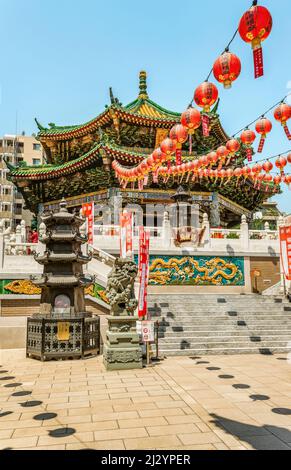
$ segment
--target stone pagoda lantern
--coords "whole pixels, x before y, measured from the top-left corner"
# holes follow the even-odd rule
[[[46,245],[45,253],[35,255],[36,261],[43,266],[43,275],[32,278],[33,283],[41,289],[40,312],[28,319],[27,332],[27,355],[43,360],[55,358],[67,358],[82,357],[89,354],[95,354],[99,352],[99,317],[94,317],[86,311],[84,289],[94,283],[94,277],[83,274],[83,267],[92,259],[91,255],[87,256],[82,253],[81,246],[87,242],[87,238],[80,235],[80,228],[84,223],[84,219],[68,212],[66,202],[62,201],[58,211],[42,217],[42,221],[47,228],[40,236],[40,241]]]

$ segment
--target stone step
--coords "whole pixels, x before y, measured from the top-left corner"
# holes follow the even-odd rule
[[[249,297],[243,296],[235,298],[234,297],[216,298],[218,297],[211,298],[206,295],[202,296],[191,296],[183,295],[183,304],[195,304],[199,305],[202,301],[208,305],[224,305],[232,303],[235,304],[243,303],[247,304],[251,302],[254,303],[263,304],[288,305],[288,300],[284,298],[271,298],[262,296],[254,297]],[[149,302],[152,306],[154,304],[167,306],[167,304],[171,303],[171,305],[179,305],[181,302],[181,296],[176,297],[172,296],[168,296],[164,298],[160,297],[159,295],[156,299],[149,295]]]
[[[169,350],[159,349],[159,355],[167,357],[168,356],[196,356],[219,355],[228,355],[251,354],[274,354],[287,353],[291,352],[291,347],[281,347],[263,348],[253,346],[255,347],[237,347],[231,348],[221,347],[209,349],[207,348],[194,348],[185,350],[175,349]]]
[[[217,343],[215,342],[223,343],[234,342],[234,335],[226,336],[191,336],[164,338],[160,338],[160,344],[166,345],[171,344],[179,344],[185,341],[190,343],[199,344],[203,342],[212,343]],[[242,336],[235,336],[235,344],[246,343],[252,343],[281,342],[291,342],[291,335],[272,335],[268,336],[247,334]]]
[[[291,351],[291,304],[279,296],[237,295],[203,295],[171,294],[167,295],[149,295],[149,313],[154,321],[159,321],[159,350],[168,355],[236,354]]]
[[[246,317],[240,316],[232,317],[226,316],[224,317],[215,317],[210,319],[206,317],[196,317],[191,319],[187,317],[175,318],[163,318],[159,320],[159,324],[164,326],[175,325],[181,326],[181,324],[188,326],[192,324],[195,325],[199,324],[204,325],[210,324],[214,322],[217,324],[225,323],[227,325],[235,325],[238,321],[242,322],[243,321],[248,324],[254,323],[263,324],[267,321],[266,325],[276,322],[291,326],[291,319],[282,318],[278,319],[273,317],[260,319],[256,317]]]
[[[221,311],[220,310],[212,311],[195,310],[187,312],[188,311],[175,311],[177,310],[158,312],[160,311],[152,312],[148,312],[151,317],[170,317],[175,316],[176,318],[183,317],[203,317],[207,316],[209,317],[222,316],[226,315],[227,316],[243,315],[249,317],[256,315],[259,317],[266,316],[274,316],[291,318],[290,312],[286,312],[282,310],[277,311],[273,309],[269,311],[268,310],[260,311],[245,311],[241,310],[237,310]]]
[[[291,329],[289,330],[284,329],[280,330],[276,329],[272,330],[264,330],[266,329],[258,330],[224,330],[219,331],[215,330],[209,331],[202,330],[202,331],[193,330],[183,331],[171,331],[159,332],[159,338],[164,339],[168,338],[170,340],[177,338],[186,338],[207,337],[219,337],[223,336],[228,337],[243,337],[248,335],[248,337],[253,336],[261,336],[265,338],[272,336],[289,336],[291,341]]]
[[[212,341],[200,341],[200,339],[196,341],[190,342],[185,341],[168,343],[160,342],[159,347],[164,350],[181,350],[202,347],[208,349],[223,347],[224,346],[229,348],[244,347],[251,347],[254,345],[259,348],[282,347],[290,347],[291,351],[291,342],[289,341],[279,340],[254,342],[250,341],[224,341],[220,338],[220,340]]]

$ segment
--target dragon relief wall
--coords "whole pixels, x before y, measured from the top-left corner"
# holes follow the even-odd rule
[[[175,257],[167,256],[155,256],[151,255],[149,265],[149,285],[153,286],[170,285],[215,286],[245,286],[244,257],[209,257],[179,256]]]

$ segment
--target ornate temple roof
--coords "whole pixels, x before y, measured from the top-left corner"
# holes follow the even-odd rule
[[[141,71],[139,81],[139,94],[137,99],[127,105],[123,106],[118,99],[114,97],[111,88],[110,91],[111,103],[101,114],[84,124],[63,126],[58,126],[53,123],[49,124],[49,128],[42,126],[36,118],[36,121],[39,131],[37,138],[42,142],[49,140],[56,141],[68,140],[81,137],[95,131],[112,122],[114,118],[126,122],[149,127],[164,128],[170,129],[175,123],[180,122],[181,113],[168,110],[151,100],[148,95],[147,88],[147,76],[145,71]],[[216,122],[214,131],[218,134],[221,140],[227,140],[228,136],[223,129],[220,122]],[[212,112],[213,116],[216,116],[217,107]]]

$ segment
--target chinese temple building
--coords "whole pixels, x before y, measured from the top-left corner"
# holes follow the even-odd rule
[[[83,203],[94,202],[106,203],[112,196],[121,195],[124,203],[137,203],[144,207],[148,204],[172,204],[172,198],[180,184],[179,177],[170,178],[166,183],[161,177],[155,183],[150,176],[147,186],[141,190],[133,187],[121,189],[112,167],[113,160],[129,168],[137,164],[152,153],[167,136],[171,128],[180,121],[181,114],[165,109],[150,99],[148,93],[146,72],[142,71],[139,78],[139,96],[128,105],[123,105],[113,94],[110,88],[110,103],[100,115],[85,124],[60,127],[52,123],[46,129],[36,120],[39,131],[37,137],[45,150],[47,163],[37,167],[13,167],[9,165],[11,179],[23,194],[27,208],[36,214],[44,209],[53,210],[57,208],[61,199],[65,196],[69,208],[80,209]],[[212,225],[230,228],[238,223],[243,215],[250,217],[251,213],[269,197],[264,190],[255,188],[254,182],[247,178],[238,183],[236,178],[230,178],[226,184],[205,178],[197,181],[183,182],[183,186],[189,192],[193,202],[199,203],[201,219],[204,212],[208,213]],[[201,126],[194,132],[191,156],[188,141],[183,145],[182,154],[183,163],[207,153],[225,143],[229,138],[220,121],[217,104],[209,114],[210,124],[210,132],[208,137],[204,136]],[[243,166],[246,155],[246,148],[242,143],[235,160],[235,166]],[[226,165],[233,166],[233,162],[229,161]]]

